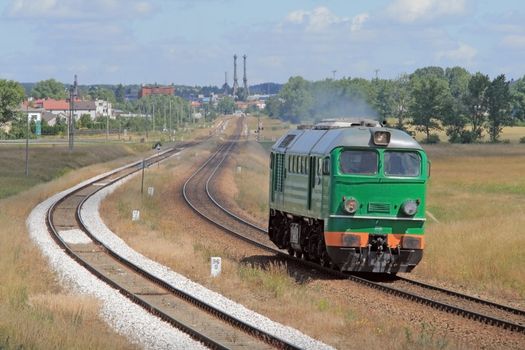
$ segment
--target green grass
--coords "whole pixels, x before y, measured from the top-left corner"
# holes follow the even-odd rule
[[[81,168],[91,164],[108,161],[134,154],[141,149],[143,151],[149,148],[147,145],[137,145],[133,146],[125,145],[76,145],[73,152],[69,152],[66,145],[53,146],[51,145],[30,145],[29,156],[29,176],[25,176],[25,146],[21,145],[0,145],[0,158],[1,162],[0,171],[0,199],[17,194],[34,186],[40,183],[50,181],[66,174],[73,170]]]

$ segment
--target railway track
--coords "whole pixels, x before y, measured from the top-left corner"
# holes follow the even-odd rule
[[[210,157],[208,161],[191,176],[184,185],[183,194],[188,204],[203,217],[232,235],[275,255],[281,259],[295,264],[299,264],[337,278],[350,280],[384,292],[428,306],[432,308],[514,332],[525,334],[525,311],[467,295],[410,279],[396,276],[382,276],[382,280],[377,281],[375,277],[347,274],[322,267],[314,263],[293,257],[286,252],[275,248],[267,237],[267,231],[256,224],[248,221],[219,202],[211,192],[211,183],[231,151],[236,144],[236,140],[231,140]]]
[[[101,189],[140,170],[144,167],[163,160],[176,153],[180,149],[172,149],[147,159],[117,170],[105,177],[90,183],[63,197],[54,203],[47,212],[47,223],[48,229],[54,240],[66,253],[96,276],[148,311],[187,333],[193,338],[214,349],[263,349],[270,348],[293,349],[297,347],[279,338],[245,322],[169,284],[122,257],[100,242],[86,227],[80,215],[83,203],[91,196]]]

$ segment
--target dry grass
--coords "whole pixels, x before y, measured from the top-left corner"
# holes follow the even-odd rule
[[[260,146],[253,142],[246,142],[241,144],[237,147],[235,156],[232,161],[233,166],[228,167],[230,172],[235,168],[235,175],[224,176],[227,178],[233,178],[236,186],[228,187],[234,189],[233,198],[239,207],[243,209],[250,217],[254,218],[258,221],[265,221],[269,209],[267,200],[269,191],[268,183],[267,179],[269,163],[269,156]]]
[[[33,207],[46,198],[85,179],[124,163],[128,158],[104,166],[96,165],[84,168],[82,172],[70,172],[62,177],[13,196],[0,200],[0,243],[0,301],[0,348],[36,348],[40,349],[57,348],[128,348],[133,347],[126,339],[109,330],[105,323],[97,317],[99,308],[96,302],[89,298],[69,294],[59,285],[54,273],[50,271],[46,260],[27,235],[25,221]],[[106,153],[99,148],[98,156],[102,158],[113,152]],[[42,171],[55,172],[51,167],[43,167]],[[49,173],[42,176],[54,176]],[[134,154],[128,150],[128,155]],[[63,158],[64,164],[69,164]]]
[[[464,286],[468,289],[485,294],[514,300],[523,307],[525,295],[525,255],[521,249],[525,244],[525,180],[523,174],[525,159],[525,149],[520,145],[457,145],[448,147],[438,146],[428,147],[428,153],[432,161],[432,174],[428,194],[428,210],[434,214],[441,223],[429,222],[427,228],[427,249],[422,264],[415,270],[414,275]]]
[[[283,123],[281,120],[267,117],[268,116],[261,116],[259,119],[254,116],[250,116],[246,118],[249,131],[250,131],[250,140],[255,140],[256,136],[254,133],[257,127],[258,119],[262,123],[263,130],[261,130],[260,139],[262,141],[274,141],[285,133],[290,129],[297,127],[288,123]]]
[[[341,348],[378,348],[387,342],[392,349],[419,348],[442,348],[441,344],[447,344],[446,335],[421,330],[422,325],[415,321],[411,324],[394,315],[397,311],[393,308],[390,317],[384,317],[385,309],[363,306],[367,292],[363,293],[362,300],[349,298],[346,291],[334,296],[326,292],[327,285],[338,281],[309,280],[289,270],[286,265],[246,244],[225,235],[212,226],[204,222],[181,202],[180,187],[190,173],[191,168],[205,159],[211,150],[202,146],[185,152],[179,158],[148,170],[145,177],[146,185],[155,187],[155,196],[141,198],[139,190],[139,178],[134,179],[114,192],[102,205],[101,211],[107,224],[134,249],[192,279],[282,323],[295,327],[314,337]],[[266,178],[263,170],[266,156],[254,143],[241,146],[242,179],[236,192],[240,201],[251,201],[257,204],[251,209],[248,203],[240,204],[258,216],[260,211],[264,211],[250,194],[249,188],[255,189],[264,198],[268,197],[265,191]],[[210,278],[210,256],[222,256],[223,268],[220,278]],[[141,220],[135,223],[130,221],[131,209],[141,209]],[[252,182],[251,176],[259,172],[255,180],[265,178],[263,182]],[[347,290],[346,282],[340,281],[340,290]]]
[[[512,127],[504,127],[500,136],[499,140],[503,142],[503,141],[508,142],[515,144],[519,143],[520,138],[525,136],[525,127],[517,126]],[[436,134],[440,137],[440,142],[444,143],[448,143],[448,137],[443,129],[438,131],[434,130],[431,134]],[[426,135],[421,132],[415,132],[415,138],[419,141],[423,141],[426,139]],[[481,142],[489,142],[490,140],[489,136],[485,132]],[[394,123],[390,125],[395,125]]]

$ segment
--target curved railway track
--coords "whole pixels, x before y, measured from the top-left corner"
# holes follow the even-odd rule
[[[182,291],[146,271],[112,251],[87,230],[80,216],[80,211],[84,202],[97,191],[154,163],[159,162],[176,153],[180,149],[173,149],[149,158],[144,163],[140,162],[118,169],[107,176],[90,183],[63,197],[53,204],[47,214],[47,223],[50,234],[60,247],[71,257],[99,278],[145,309],[185,332],[195,339],[214,349],[261,349],[270,348],[293,349],[297,347],[271,334],[265,332]],[[72,233],[85,237],[80,241],[70,239]]]
[[[233,148],[236,144],[236,140],[230,140],[217,150],[185,183],[183,189],[183,194],[186,201],[193,209],[206,219],[223,229],[230,234],[277,256],[283,260],[315,269],[320,272],[337,278],[350,280],[384,292],[416,302],[449,313],[461,316],[465,318],[512,331],[525,334],[525,311],[485,300],[403,277],[393,276],[382,276],[383,280],[377,282],[376,277],[364,277],[356,275],[350,275],[322,267],[317,264],[290,256],[287,252],[275,248],[267,237],[267,231],[258,225],[248,221],[223,205],[211,194],[210,184]]]

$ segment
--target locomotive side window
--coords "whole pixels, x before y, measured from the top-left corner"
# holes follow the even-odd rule
[[[356,174],[369,175],[376,174],[378,170],[378,155],[375,151],[361,150],[346,150],[341,153],[340,160],[340,169],[342,173],[347,174]]]
[[[308,174],[309,172],[309,166],[308,159],[307,157],[303,157],[304,165],[304,174]]]
[[[420,176],[421,170],[421,159],[420,155],[416,152],[408,152],[388,151],[384,153],[385,161],[385,175],[393,176],[410,177],[416,177]]]
[[[323,161],[323,175],[329,175],[330,173],[330,159],[329,157],[325,157]]]

